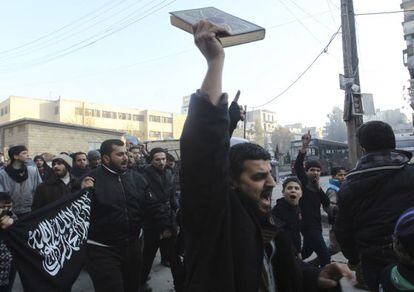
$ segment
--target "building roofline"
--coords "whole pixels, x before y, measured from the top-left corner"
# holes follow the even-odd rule
[[[124,132],[113,130],[106,129],[95,127],[84,126],[75,124],[71,124],[58,122],[55,122],[43,120],[27,118],[23,118],[17,120],[1,123],[0,124],[0,129],[3,128],[7,128],[13,126],[17,126],[23,124],[35,124],[47,126],[52,126],[60,128],[72,129],[81,130],[95,131],[96,132],[109,134],[122,135],[124,134]]]

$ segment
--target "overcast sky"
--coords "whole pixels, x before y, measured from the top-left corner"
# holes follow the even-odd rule
[[[226,49],[226,62],[224,74],[224,89],[232,96],[239,88],[242,92],[240,102],[249,106],[256,106],[266,102],[284,90],[313,60],[323,49],[340,25],[339,0],[282,0],[238,1],[128,0],[108,1],[88,0],[57,1],[45,0],[41,1],[27,0],[23,1],[3,1],[0,10],[0,33],[2,37],[0,49],[0,100],[13,95],[55,99],[60,96],[73,99],[81,99],[98,103],[179,112],[183,96],[194,92],[200,85],[206,69],[205,62],[199,52],[195,49],[191,35],[170,25],[168,12],[172,11],[209,6],[213,6],[267,28],[265,40]],[[405,113],[410,113],[404,94],[403,86],[407,84],[408,70],[403,66],[402,51],[405,47],[402,27],[403,13],[372,16],[356,16],[361,86],[363,92],[373,93],[376,108],[386,109],[405,108]],[[323,126],[333,106],[343,106],[343,92],[339,88],[338,74],[343,71],[340,33],[334,40],[328,50],[303,77],[286,93],[264,108],[276,111],[279,123],[284,124],[299,122],[309,125]],[[354,0],[356,13],[400,10],[400,1],[379,0],[373,1]]]

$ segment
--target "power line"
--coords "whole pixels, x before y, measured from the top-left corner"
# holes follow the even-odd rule
[[[322,44],[321,42],[311,30],[297,17],[285,3],[281,0],[278,1],[285,7],[285,8],[298,22],[315,40],[321,44]]]
[[[271,103],[278,98],[284,94],[298,82],[311,68],[322,55],[327,52],[329,47],[333,41],[339,33],[341,28],[341,25],[338,29],[332,36],[327,44],[323,49],[311,63],[294,81],[276,96],[268,101],[262,104],[257,106],[251,107],[253,109],[262,107]]]
[[[353,14],[356,16],[363,16],[376,15],[393,14],[399,13],[410,12],[414,11],[414,10],[410,9],[412,10],[405,10],[389,11],[373,12],[361,13]]]
[[[15,52],[10,56],[6,56],[2,58],[10,59],[10,57],[21,57],[34,52],[57,44],[63,41],[79,34],[79,33],[84,34],[88,30],[101,23],[125,11],[126,11],[143,0],[138,0],[118,11],[112,14],[105,18],[99,20],[86,27],[80,27],[80,29],[72,33],[68,32],[70,34],[58,36],[52,39],[47,40],[43,42],[27,48],[19,52]],[[128,19],[132,15],[149,4],[149,3],[135,10],[131,13],[104,29],[101,33],[104,33],[110,27],[120,23],[126,19]],[[92,18],[87,20],[86,22],[90,22],[90,21],[95,19],[109,10],[103,12]],[[76,28],[71,30],[73,31],[77,28]],[[154,0],[150,2],[151,4]]]
[[[325,28],[329,31],[332,32],[332,28],[329,27],[325,24],[320,21],[312,15],[298,4],[293,0],[288,0],[293,3],[296,7],[307,15],[309,16],[316,22]]]
[[[65,29],[70,27],[91,15],[101,10],[107,6],[109,5],[110,7],[113,5],[113,1],[109,1],[95,10],[94,10],[90,12],[59,28],[51,32],[41,36],[35,39],[12,48],[2,51],[0,51],[0,55],[8,53],[12,51],[18,50],[25,47],[29,46],[42,40],[46,39],[51,36],[65,30]],[[125,1],[126,0],[122,0],[121,3]]]
[[[178,0],[173,0],[163,5],[168,0],[164,0],[146,10],[137,17],[129,17],[129,19],[125,19],[117,23],[118,27],[114,25],[108,28],[104,31],[100,33],[83,40],[60,51],[47,55],[28,65],[30,67],[38,65],[42,65],[49,62],[73,53],[90,46],[126,28],[155,13]],[[161,5],[161,7],[157,7]],[[128,20],[128,22],[124,21]]]

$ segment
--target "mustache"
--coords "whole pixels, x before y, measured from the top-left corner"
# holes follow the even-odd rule
[[[273,188],[266,188],[268,189],[264,189],[260,195],[260,198],[265,199],[271,198],[272,194]]]

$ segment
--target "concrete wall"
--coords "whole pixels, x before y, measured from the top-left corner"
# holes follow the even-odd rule
[[[44,152],[48,152],[53,154],[57,154],[63,151],[70,152],[74,152],[81,151],[86,152],[92,149],[98,148],[103,141],[109,139],[120,139],[121,135],[105,133],[83,129],[72,129],[41,125],[33,124],[28,124],[28,145],[29,153],[34,154],[38,154]]]
[[[2,137],[2,149],[6,154],[9,148],[9,147],[22,144],[28,147],[30,156],[32,157],[37,154],[48,152],[53,154],[57,154],[63,151],[68,152],[73,152],[82,151],[86,152],[92,149],[99,148],[101,143],[107,139],[120,139],[122,134],[110,133],[104,133],[93,130],[77,128],[69,128],[51,125],[31,123],[26,123],[14,126],[1,128],[0,133]]]

